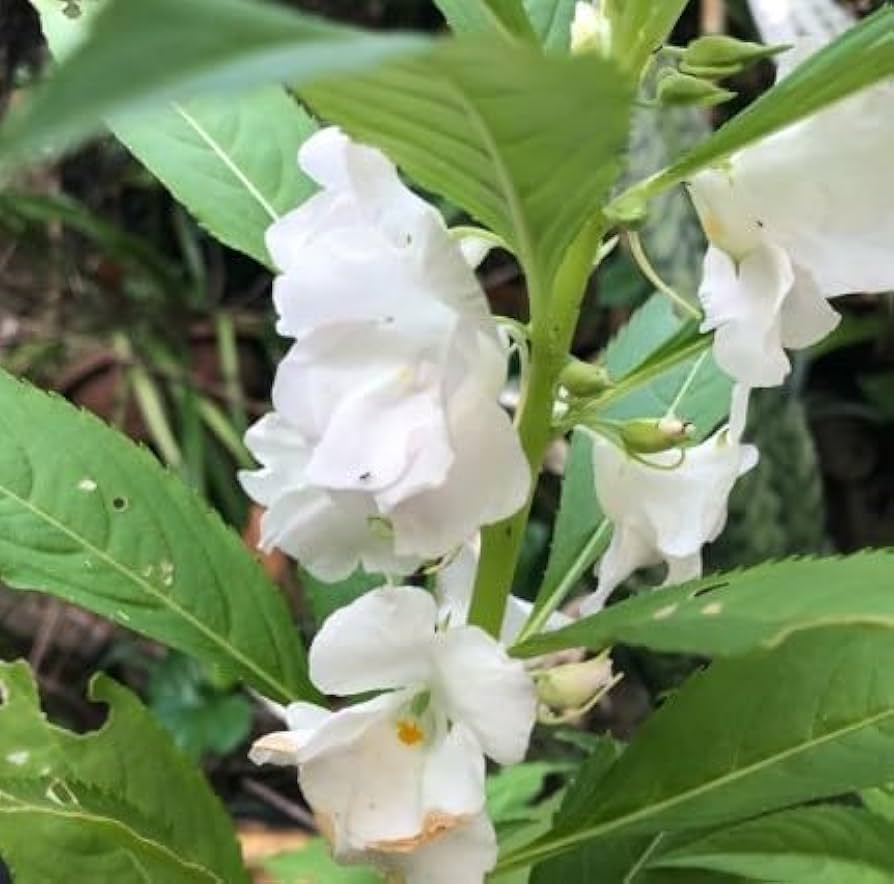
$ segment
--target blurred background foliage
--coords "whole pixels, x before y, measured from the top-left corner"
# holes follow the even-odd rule
[[[213,504],[252,544],[257,519],[235,481],[235,470],[250,463],[240,438],[248,424],[265,412],[274,366],[286,347],[271,325],[270,273],[210,239],[123,147],[107,137],[56,163],[39,165],[6,185],[0,195],[0,365],[88,408],[153,450]],[[761,448],[762,463],[734,492],[727,532],[707,553],[710,568],[733,568],[772,558],[894,544],[894,326],[892,297],[854,296],[839,304],[846,318],[832,338],[798,357],[787,387],[757,394],[748,432]],[[0,589],[0,657],[28,656],[41,680],[52,714],[76,728],[96,727],[103,713],[82,701],[87,677],[102,668],[137,688],[187,753],[205,760],[207,770],[234,811],[247,817],[311,826],[304,808],[281,796],[293,790],[291,773],[256,772],[237,749],[246,743],[264,711],[209,669],[57,602]],[[549,757],[560,759],[595,745],[586,727],[624,737],[698,661],[662,658],[620,648],[616,655],[628,677],[582,728],[541,735]],[[740,97],[712,114],[688,109],[640,112],[631,141],[628,178],[639,179],[705,136],[711,127],[752,99],[773,81],[770,64],[750,70],[731,84]],[[593,357],[653,291],[620,247],[592,281],[576,342],[579,356]],[[686,197],[677,190],[657,202],[643,239],[658,270],[684,293],[696,290],[705,241]],[[47,63],[36,17],[26,0],[5,0],[0,8],[0,110],[12,105]],[[441,29],[442,18],[429,0],[307,0],[287,4],[372,28]],[[547,474],[538,492],[517,590],[533,593],[544,566],[558,494],[558,476]],[[331,611],[333,599],[276,554],[264,563],[289,596],[297,622],[309,631]],[[756,37],[744,0],[726,3],[693,1],[674,39],[683,43],[725,13],[728,31],[747,40]],[[494,254],[480,274],[496,311],[523,318],[524,291],[518,268],[505,254]],[[559,773],[539,770],[535,793]],[[522,797],[530,792],[530,770],[518,784]],[[629,592],[654,581],[648,575],[630,583]],[[858,15],[879,4],[848,3]],[[456,209],[441,206],[452,223],[460,219]],[[565,453],[558,445],[551,461],[559,465]],[[363,586],[342,587],[345,599]]]

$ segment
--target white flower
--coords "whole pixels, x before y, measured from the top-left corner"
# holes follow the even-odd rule
[[[388,881],[398,884],[474,884],[484,881],[486,874],[496,866],[498,852],[496,834],[489,818],[484,812],[444,832],[417,848],[406,852],[367,852],[348,859],[352,863],[377,865],[389,875]]]
[[[574,14],[571,26],[571,49],[573,53],[595,51],[607,56],[611,50],[612,29],[610,20],[605,13],[602,0],[595,0],[591,2],[587,0],[579,0],[575,3]]]
[[[273,391],[274,413],[250,431],[246,442],[265,469],[241,477],[248,493],[269,510],[262,521],[262,543],[298,556],[309,570],[327,581],[347,576],[360,562],[370,569],[403,572],[413,563],[445,554],[485,525],[510,515],[524,504],[530,485],[530,471],[513,426],[497,402],[506,377],[506,351],[475,276],[436,210],[403,186],[392,164],[378,151],[352,143],[337,129],[324,129],[303,145],[299,158],[302,168],[323,187],[319,193],[270,228],[267,245],[281,273],[273,284],[279,331],[296,342],[278,369]]]
[[[377,589],[330,616],[318,634],[309,653],[310,677],[321,691],[339,696],[386,691],[375,698],[334,712],[306,703],[294,703],[286,712],[290,731],[264,736],[251,750],[256,763],[297,764],[303,792],[339,858],[354,860],[358,854],[404,854],[422,847],[476,819],[484,808],[484,755],[502,764],[518,763],[525,755],[536,711],[535,690],[520,661],[511,660],[497,642],[475,626],[438,630],[438,611],[433,597],[419,588],[403,587]]]
[[[851,292],[880,292],[894,287],[894,215],[889,208],[894,200],[894,81],[889,81],[843,101],[735,155],[722,170],[705,171],[692,178],[690,191],[711,243],[706,259],[700,295],[705,311],[704,331],[716,330],[714,350],[717,362],[729,374],[748,388],[780,385],[791,367],[784,350],[806,348],[828,334],[840,320],[826,299]]]
[[[479,560],[479,545],[477,541],[464,544],[451,562],[438,573],[436,581],[436,594],[439,604],[439,619],[450,624],[459,624],[467,622]],[[510,594],[508,599],[500,636],[501,643],[509,647],[519,634],[533,611],[533,604]],[[556,630],[572,623],[573,619],[560,612],[555,612],[549,618],[545,626],[546,631]]]
[[[725,428],[700,444],[684,451],[675,450],[634,458],[606,439],[594,434],[593,463],[597,497],[614,530],[610,545],[598,567],[599,588],[584,603],[582,613],[589,614],[600,610],[613,590],[638,568],[666,562],[668,566],[667,584],[680,583],[701,576],[701,548],[720,534],[726,523],[728,497],[737,479],[756,465],[759,456],[754,446],[739,444]]]

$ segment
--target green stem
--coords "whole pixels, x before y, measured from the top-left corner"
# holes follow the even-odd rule
[[[541,466],[553,434],[552,423],[556,386],[570,349],[588,279],[592,271],[593,261],[606,228],[605,220],[600,216],[583,229],[568,251],[558,271],[550,298],[537,289],[530,292],[532,323],[529,370],[518,423],[520,441],[531,468],[532,486],[527,503],[514,516],[483,529],[481,558],[469,615],[469,623],[480,627],[494,636],[499,635],[519,556]],[[528,273],[529,281],[537,278],[536,274]]]

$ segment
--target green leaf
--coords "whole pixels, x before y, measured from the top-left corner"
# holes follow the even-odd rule
[[[274,219],[303,202],[313,190],[313,185],[296,167],[298,147],[316,130],[314,122],[281,87],[271,86],[242,95],[172,103],[160,109],[107,121],[115,134],[129,149],[218,240],[265,263],[269,262],[263,234]],[[94,2],[85,6],[84,14],[73,19],[64,14],[64,5],[56,0],[30,0],[41,15],[42,26],[55,58],[60,62],[87,37],[91,21],[102,5]]]
[[[894,784],[887,784],[882,786],[870,788],[861,792],[860,797],[867,810],[887,820],[894,824]]]
[[[215,666],[278,701],[317,696],[307,679],[303,652],[285,602],[243,543],[191,490],[162,468],[152,456],[92,416],[0,372],[0,571],[6,584],[18,590],[41,590],[86,608]]]
[[[678,319],[665,295],[656,294],[639,309],[609,344],[604,357],[610,376],[618,382],[593,404],[600,417],[615,420],[663,417],[674,402],[677,415],[695,426],[695,440],[702,440],[728,415],[732,382],[717,366],[708,348],[710,339],[699,335],[693,323]],[[685,393],[678,401],[679,393],[685,389]]]
[[[595,492],[592,459],[592,440],[586,431],[574,430],[563,479],[560,501],[554,528],[551,550],[543,582],[538,592],[534,610],[535,614],[547,608],[554,610],[573,589],[596,560],[610,539],[610,533]],[[521,635],[529,634],[526,628]]]
[[[248,881],[230,819],[198,771],[174,747],[169,738],[130,692],[101,675],[93,680],[89,697],[109,705],[109,717],[102,729],[82,737],[48,724],[40,709],[36,689],[27,665],[0,663],[0,850],[18,884],[62,884],[69,881],[172,882],[218,882],[224,884]]]
[[[332,858],[325,840],[321,838],[314,838],[299,849],[275,855],[264,862],[264,867],[270,874],[274,884],[381,884],[383,877],[371,868],[342,866],[336,863]]]
[[[690,830],[719,825],[796,804],[891,781],[894,771],[894,647],[888,629],[856,628],[822,630],[795,636],[779,648],[719,662],[693,677],[646,723],[615,765],[601,778],[579,777],[568,794],[568,812],[558,814],[554,830],[538,843],[506,858],[505,869],[561,853],[594,839]]]
[[[663,867],[696,868],[738,874],[758,880],[813,882],[817,884],[884,884],[894,879],[894,853],[890,847],[894,838],[894,824],[864,811],[852,808],[827,806],[798,809],[775,814],[715,833],[662,856],[655,864]]]
[[[521,0],[434,0],[436,4],[444,16],[452,30],[459,35],[496,35],[533,41],[534,33]]]
[[[891,551],[874,551],[843,558],[797,559],[709,577],[683,585],[641,594],[555,632],[536,636],[513,648],[513,653],[527,658],[571,647],[588,647],[596,651],[615,643],[648,647],[657,651],[729,657],[779,645],[793,634],[822,627],[864,625],[894,628],[894,595],[891,590],[894,556]]]
[[[533,299],[543,295],[565,250],[586,221],[596,212],[620,170],[620,158],[626,143],[632,96],[632,86],[613,64],[594,56],[571,58],[546,55],[534,48],[497,41],[468,40],[441,44],[424,57],[392,62],[373,72],[345,76],[302,90],[312,107],[361,140],[380,146],[421,185],[450,199],[505,240],[525,264]]]
[[[0,129],[0,160],[22,162],[33,159],[35,150],[51,144],[57,148],[97,131],[103,118],[114,118],[210,92],[244,93],[259,85],[279,82],[300,83],[328,74],[371,66],[389,55],[411,52],[426,45],[426,39],[409,35],[376,35],[342,27],[268,3],[239,0],[153,0],[152,4],[113,0],[94,17],[88,37],[74,48],[52,78]],[[256,143],[265,137],[262,132],[242,134]]]
[[[546,780],[549,776],[569,772],[570,765],[558,762],[530,762],[505,768],[488,778],[486,784],[488,814],[495,824],[532,821],[540,818],[539,809],[532,804],[543,791]]]
[[[645,193],[651,194],[677,183],[706,166],[716,163],[752,143],[815,113],[823,108],[894,74],[894,9],[886,7],[873,14],[810,57],[749,107],[721,128],[710,138],[653,178],[618,198],[620,205]]]
[[[570,48],[571,25],[574,17],[575,0],[525,0],[525,8],[534,31],[542,44],[547,50],[566,51]]]
[[[240,693],[220,688],[210,682],[201,664],[186,655],[171,653],[152,670],[146,690],[149,705],[152,711],[170,732],[179,748],[196,761],[209,752],[224,756],[234,750],[250,735],[252,723],[252,707],[247,697]]]

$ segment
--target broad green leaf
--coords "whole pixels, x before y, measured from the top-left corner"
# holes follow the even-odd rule
[[[390,55],[415,51],[427,44],[425,38],[408,35],[377,35],[335,25],[272,4],[245,0],[154,0],[150,3],[113,0],[94,17],[88,38],[75,47],[49,80],[8,121],[0,132],[0,160],[22,162],[33,159],[35,149],[53,145],[58,149],[97,130],[103,118],[117,118],[205,93],[244,93],[260,85],[279,82],[300,83],[328,74],[368,67]],[[264,133],[243,132],[242,137],[263,142]]]
[[[614,4],[617,8],[614,14],[612,38],[612,55],[630,71],[639,74],[655,51],[664,44],[690,0],[626,0],[622,3]]]
[[[805,61],[753,104],[722,127],[711,137],[665,170],[620,197],[617,205],[634,204],[644,194],[651,194],[678,183],[700,169],[718,162],[750,144],[819,111],[823,108],[894,74],[894,9],[886,6],[870,16]]]
[[[147,701],[151,710],[171,734],[176,744],[185,754],[197,760],[207,753],[225,755],[233,751],[248,738],[251,731],[253,718],[251,702],[243,693],[214,684],[201,664],[189,656],[172,652],[152,669],[146,688]]]
[[[795,636],[779,648],[716,663],[690,679],[643,727],[616,764],[599,778],[579,777],[569,791],[567,812],[558,815],[554,830],[541,841],[506,858],[504,869],[562,853],[594,839],[693,830],[733,822],[750,816],[891,781],[894,776],[894,644],[887,629],[856,627],[821,630]]]
[[[525,0],[525,7],[532,26],[541,43],[547,50],[566,51],[570,48],[570,34],[576,0]]]
[[[717,366],[708,348],[709,339],[699,335],[693,323],[678,319],[665,295],[656,294],[639,309],[609,344],[604,357],[610,376],[617,380],[616,386],[605,393],[593,406],[600,417],[615,420],[663,417],[673,405],[677,416],[695,425],[695,440],[706,438],[728,414],[732,382]]]
[[[654,853],[656,844],[660,844],[660,836],[635,836],[630,838],[610,839],[594,843],[549,859],[536,865],[531,875],[530,884],[589,884],[594,881],[603,884],[646,884],[643,876],[644,868]]]
[[[894,784],[885,785],[864,790],[860,795],[862,801],[866,809],[894,824]]]
[[[512,649],[518,656],[536,656],[565,648],[584,646],[596,650],[617,643],[648,647],[656,651],[689,653],[710,656],[733,656],[779,645],[793,634],[822,627],[871,624],[894,629],[894,595],[891,591],[894,557],[891,551],[862,552],[845,558],[796,559],[708,577],[698,581],[642,594],[555,632],[537,636]]]
[[[661,856],[654,864],[662,867],[695,868],[743,875],[752,879],[821,884],[886,884],[894,879],[894,824],[864,811],[846,807],[820,806],[781,812],[720,831]]]
[[[600,205],[620,170],[620,157],[626,144],[633,89],[614,64],[594,56],[572,58],[543,54],[539,49],[497,41],[468,40],[442,44],[423,57],[389,63],[374,71],[332,79],[301,91],[311,106],[361,140],[383,147],[419,184],[450,199],[505,240],[524,263],[533,300],[543,296],[566,247]]]
[[[271,877],[272,884],[382,884],[384,878],[371,868],[338,865],[332,858],[325,840],[321,838],[314,838],[300,848],[275,855],[264,862],[264,867]]]
[[[248,882],[229,817],[198,771],[175,749],[168,736],[130,692],[102,675],[93,680],[89,697],[109,705],[109,717],[101,731],[81,736],[48,724],[41,710],[32,678],[25,663],[0,664],[0,852],[12,870],[16,884],[61,884],[72,881],[162,882]]]
[[[461,35],[498,35],[529,40],[535,36],[521,0],[434,0],[436,4],[455,33]]]
[[[18,590],[41,590],[86,608],[216,666],[277,701],[316,696],[306,677],[304,654],[284,600],[243,543],[189,488],[163,469],[151,455],[93,416],[0,372],[0,571],[6,584]]]
[[[265,263],[270,262],[264,243],[264,231],[278,216],[300,204],[312,191],[312,183],[296,169],[297,148],[316,130],[313,121],[281,87],[271,86],[242,95],[178,102],[140,114],[107,121],[115,134],[128,148],[218,240]],[[55,58],[61,62],[87,37],[91,21],[102,5],[94,1],[85,5],[83,15],[70,19],[59,0],[30,0],[41,16],[42,27]]]
[[[568,773],[572,766],[565,763],[540,761],[524,763],[504,768],[487,779],[486,786],[488,815],[495,824],[532,821],[540,818],[540,811],[533,804],[543,790],[547,778],[552,775]]]
[[[610,539],[610,529],[604,518],[595,491],[592,460],[592,441],[587,431],[577,430],[573,434],[564,474],[558,511],[554,527],[552,544],[545,574],[535,602],[535,614],[548,608],[553,611],[576,585],[596,560]],[[526,626],[521,635],[525,636],[530,632]]]

